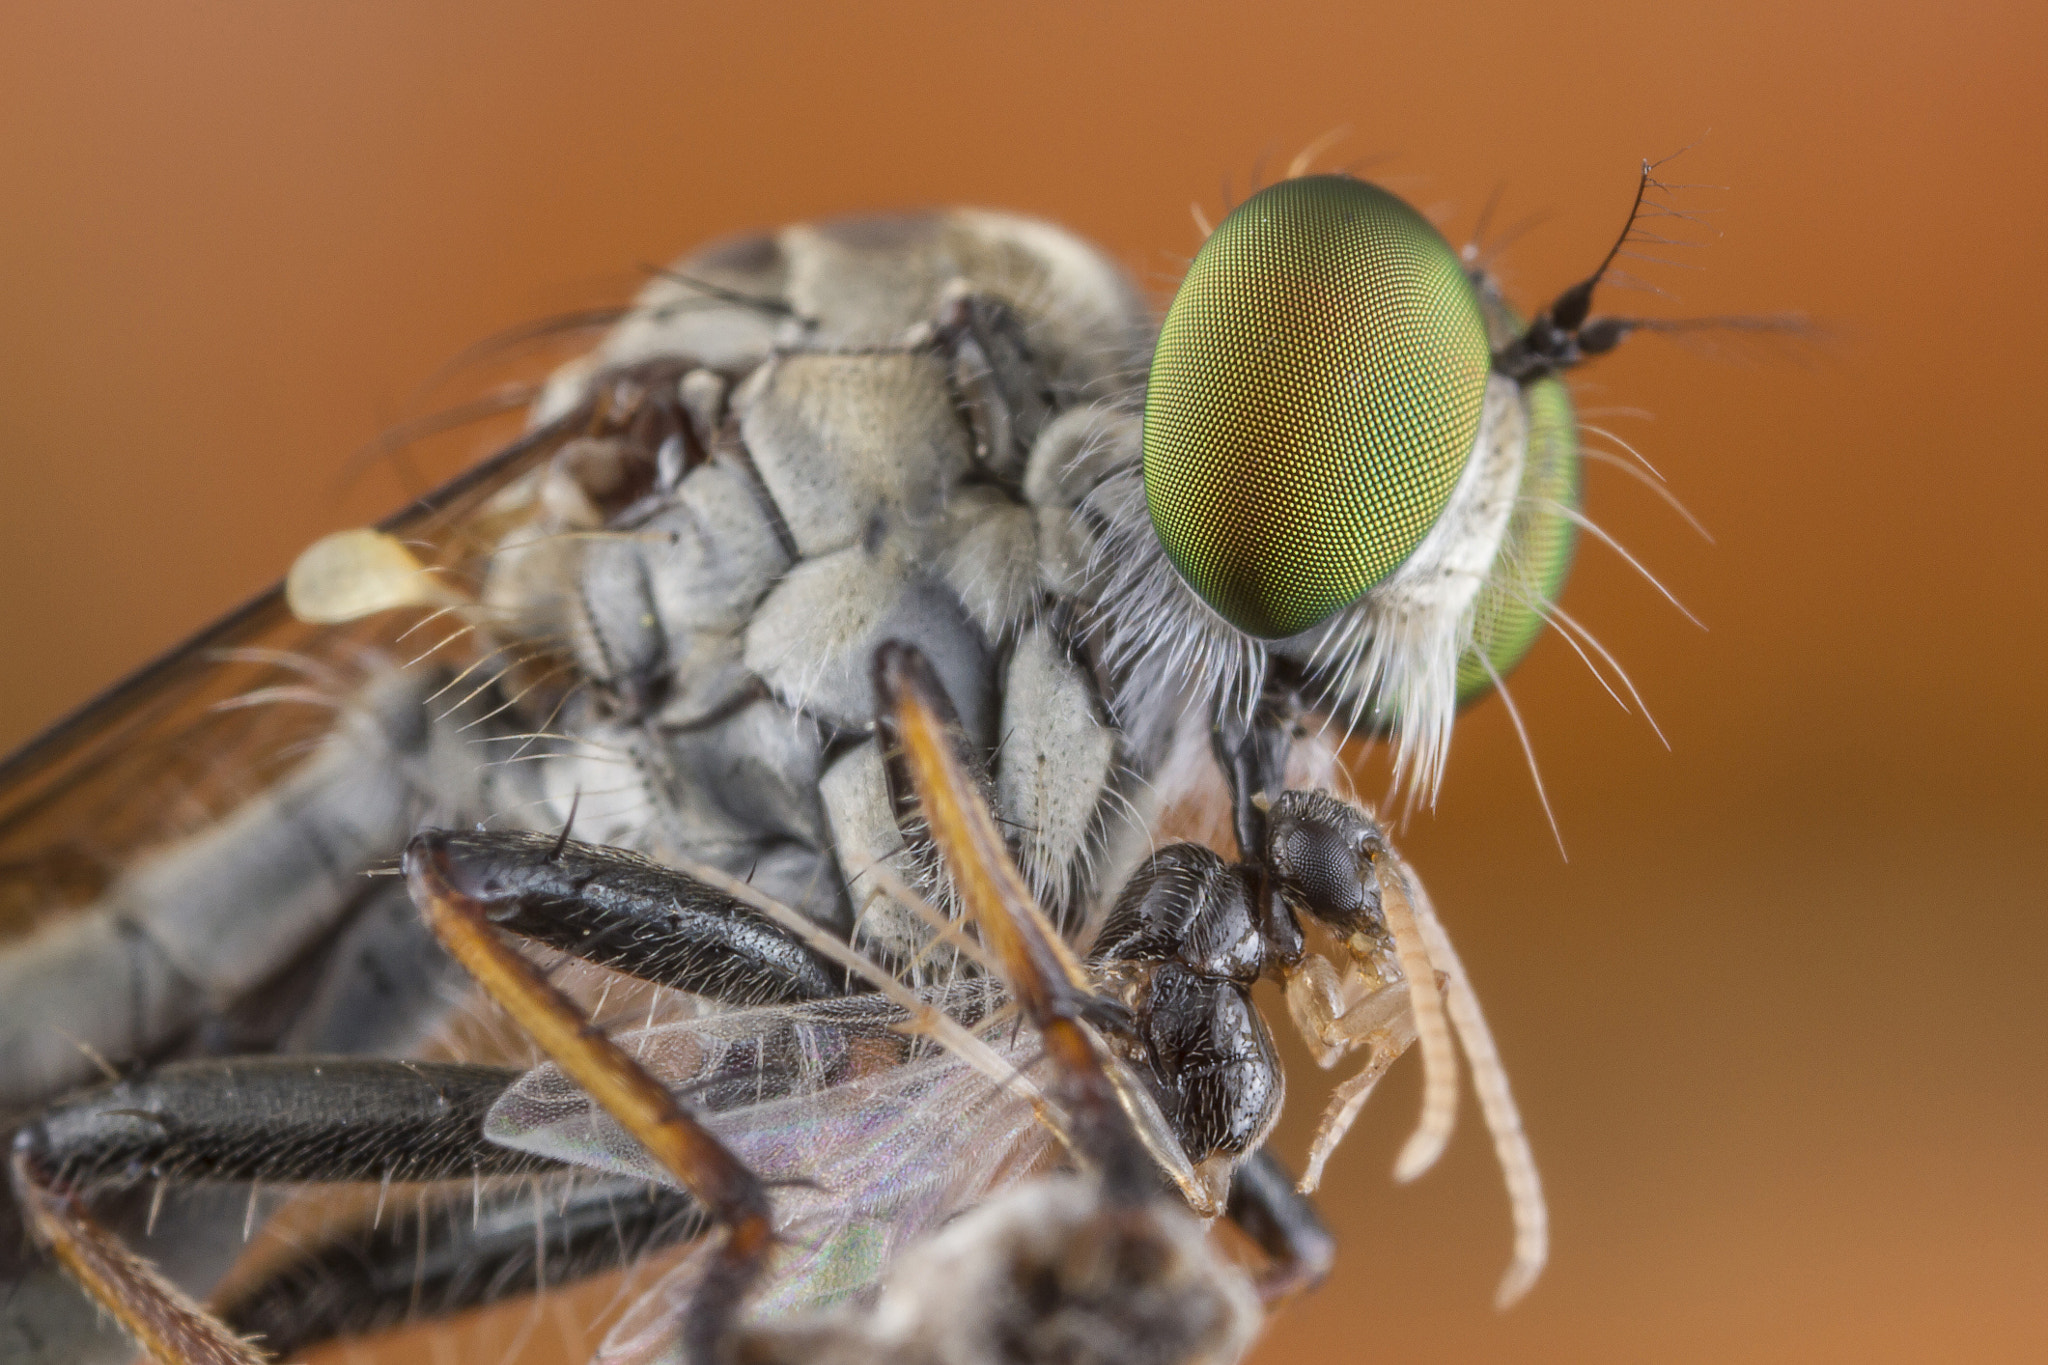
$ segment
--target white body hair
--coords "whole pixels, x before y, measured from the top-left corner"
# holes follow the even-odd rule
[[[1082,510],[1096,531],[1093,566],[1103,584],[1099,614],[1110,658],[1128,678],[1118,698],[1119,718],[1152,714],[1192,695],[1250,712],[1271,655],[1300,664],[1310,684],[1310,701],[1346,733],[1387,731],[1394,749],[1396,786],[1433,800],[1446,760],[1456,706],[1458,661],[1472,641],[1475,603],[1496,564],[1525,467],[1529,419],[1519,384],[1498,375],[1490,377],[1475,446],[1440,517],[1410,556],[1385,579],[1331,619],[1291,638],[1264,642],[1237,629],[1212,610],[1174,569],[1152,527],[1145,500],[1141,453],[1131,453],[1099,481]]]

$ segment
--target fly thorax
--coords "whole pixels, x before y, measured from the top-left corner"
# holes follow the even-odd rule
[[[530,476],[506,501],[480,591],[498,642],[559,664],[558,695],[533,720],[549,732],[512,756],[499,781],[501,821],[549,830],[576,812],[576,836],[713,865],[841,925],[883,959],[930,961],[934,926],[882,890],[905,883],[950,913],[949,892],[904,826],[877,738],[869,660],[884,640],[913,644],[938,672],[1031,887],[1062,922],[1080,924],[1143,852],[1148,808],[1143,780],[1162,750],[1108,704],[1108,677],[1086,623],[1094,548],[1077,507],[1108,474],[1139,459],[1133,378],[1150,335],[1144,303],[1112,262],[1075,237],[1033,220],[972,210],[793,227],[703,251],[655,279],[594,355],[559,372],[535,412],[543,422],[593,404],[627,441],[643,430],[619,395],[645,394],[663,432],[630,473],[649,486],[626,506],[597,485],[610,466],[590,457]],[[816,891],[819,868],[833,871],[834,896]]]

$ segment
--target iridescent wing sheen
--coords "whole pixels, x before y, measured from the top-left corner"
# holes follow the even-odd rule
[[[404,649],[398,638],[419,621],[419,613],[393,613],[342,626],[311,626],[293,618],[279,583],[112,687],[0,762],[0,944],[98,896],[138,854],[198,831],[278,780],[334,723],[328,704],[291,704],[341,695],[333,680],[356,678],[366,654]],[[416,548],[426,563],[461,580],[490,546],[487,505],[500,491],[549,457],[591,415],[584,410],[539,428],[380,523],[380,529]]]
[[[1022,1095],[926,1040],[905,1034],[906,1012],[876,995],[719,1013],[621,1035],[626,1048],[702,1113],[713,1132],[771,1187],[780,1249],[752,1305],[762,1315],[821,1308],[855,1297],[872,1287],[899,1252],[994,1190],[1043,1167],[1054,1155],[1055,1139]],[[485,1129],[492,1140],[596,1170],[673,1183],[632,1139],[556,1068],[548,1064],[529,1073],[496,1103]],[[1037,1065],[1038,1043],[988,981],[966,981],[927,996],[962,1021],[1023,1075]],[[681,1281],[666,1280],[651,1293],[649,1306],[688,1295]]]

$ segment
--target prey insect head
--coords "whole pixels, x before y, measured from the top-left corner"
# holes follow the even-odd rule
[[[1268,818],[1268,866],[1288,906],[1317,920],[1348,939],[1362,933],[1378,940],[1387,934],[1372,862],[1389,852],[1383,834],[1355,808],[1321,791],[1289,790],[1275,799]]]

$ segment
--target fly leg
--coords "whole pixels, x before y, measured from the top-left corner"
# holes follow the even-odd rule
[[[1214,1254],[1203,1225],[1163,1186],[1152,1145],[1132,1108],[1145,1090],[1111,1054],[1094,1027],[1102,1012],[1084,973],[1030,895],[960,754],[947,700],[927,663],[908,647],[890,643],[877,652],[877,687],[932,838],[1013,999],[1042,1040],[1069,1147],[1089,1172],[1084,1179],[1049,1177],[1027,1182],[960,1218],[904,1260],[884,1290],[859,1350],[836,1353],[842,1359],[1008,1360],[1023,1365],[1236,1361],[1248,1344],[1261,1314],[1246,1276]],[[773,1361],[817,1359],[819,1342],[788,1331],[757,1334],[755,1356]]]
[[[1121,1097],[1088,1017],[1102,1008],[1082,968],[1030,894],[958,749],[959,729],[942,686],[921,653],[891,642],[876,653],[876,693],[891,713],[892,729],[929,833],[1025,1017],[1040,1034],[1061,1082],[1055,1097],[1066,1111],[1067,1141],[1076,1154],[1100,1170],[1107,1190],[1122,1199],[1155,1188],[1150,1158],[1123,1111]]]
[[[631,1179],[580,1179],[564,1193],[554,1186],[521,1185],[476,1195],[467,1189],[443,1199],[404,1202],[375,1219],[327,1237],[281,1266],[216,1300],[215,1313],[237,1334],[259,1338],[268,1353],[286,1359],[329,1339],[370,1333],[409,1319],[441,1317],[476,1306],[524,1296],[628,1264],[642,1255],[699,1236],[708,1229],[700,1207],[684,1192]]]
[[[10,1177],[17,1202],[36,1241],[60,1261],[66,1271],[159,1365],[263,1365],[263,1356],[208,1313],[146,1260],[138,1257],[94,1219],[78,1193],[58,1185],[18,1150],[10,1162]]]
[[[720,1359],[748,1289],[764,1265],[774,1242],[765,1186],[653,1077],[493,929],[490,905],[461,886],[452,836],[431,833],[418,836],[407,847],[403,865],[413,896],[444,946],[530,1037],[698,1201],[726,1231],[681,1325],[681,1343],[690,1365],[710,1365]]]
[[[1021,479],[1026,460],[1041,429],[1058,409],[1058,401],[1045,382],[1045,371],[1034,355],[1022,321],[1008,303],[993,295],[954,291],[942,304],[933,339],[948,362],[948,382],[954,401],[970,429],[978,461],[996,475],[1009,480]]]
[[[545,1212],[515,1192],[483,1216],[467,1193],[325,1236],[305,1254],[238,1292],[221,1313],[237,1329],[261,1331],[282,1350],[381,1326],[399,1318],[435,1316],[613,1268],[649,1248],[686,1240],[706,1230],[703,1212],[689,1196],[660,1188],[597,1182],[550,1199]],[[530,834],[433,831],[418,836],[417,856],[433,856],[449,886],[483,908],[490,922],[522,937],[642,980],[743,1007],[844,994],[844,974],[756,908],[713,886],[620,850]],[[715,1108],[717,1091],[699,1094],[699,1103]]]
[[[416,843],[436,856],[450,885],[482,907],[492,923],[540,943],[635,977],[738,1006],[837,996],[845,991],[842,973],[753,907],[716,888],[622,851],[529,834],[431,832]],[[338,1231],[304,1256],[251,1286],[224,1309],[228,1321],[243,1330],[289,1330],[291,1346],[382,1324],[430,1303],[450,1311],[536,1287],[544,1275],[556,1281],[620,1264],[645,1246],[681,1240],[701,1229],[701,1214],[688,1198],[650,1193],[618,1198],[577,1191],[562,1212],[538,1219],[515,1200],[485,1228],[468,1196],[428,1202],[410,1214]],[[348,1113],[377,1082],[347,1083],[359,1064],[326,1064],[330,1090],[293,1098],[291,1105]],[[317,1170],[302,1161],[277,1170],[237,1175],[208,1170],[210,1178],[316,1179],[411,1178],[383,1168],[364,1175],[345,1162]],[[198,1175],[192,1153],[109,1148],[95,1168],[109,1171],[140,1160]],[[276,1110],[251,1103],[252,1131],[215,1134],[210,1147],[231,1154],[239,1144],[260,1151],[269,1141]],[[217,1082],[246,1085],[262,1064],[238,1063]],[[512,1075],[492,1073],[490,1088],[476,1097],[485,1109]],[[326,1310],[312,1312],[308,1297],[315,1282]],[[295,1289],[302,1292],[289,1312],[274,1311]],[[217,1105],[223,1121],[231,1117],[224,1098]]]
[[[645,981],[742,1007],[834,997],[847,993],[843,972],[753,905],[723,889],[625,851],[528,833],[427,831],[417,836],[407,856],[409,866],[431,862],[450,890],[477,904],[488,922],[523,937]]]
[[[516,1072],[454,1063],[412,1063],[348,1059],[265,1058],[176,1064],[141,1078],[93,1088],[48,1108],[17,1132],[10,1164],[13,1192],[32,1234],[151,1355],[168,1365],[246,1365],[264,1358],[99,1224],[85,1202],[92,1188],[144,1181],[311,1181],[418,1180],[557,1170],[557,1162],[497,1147],[483,1139],[483,1116]]]

